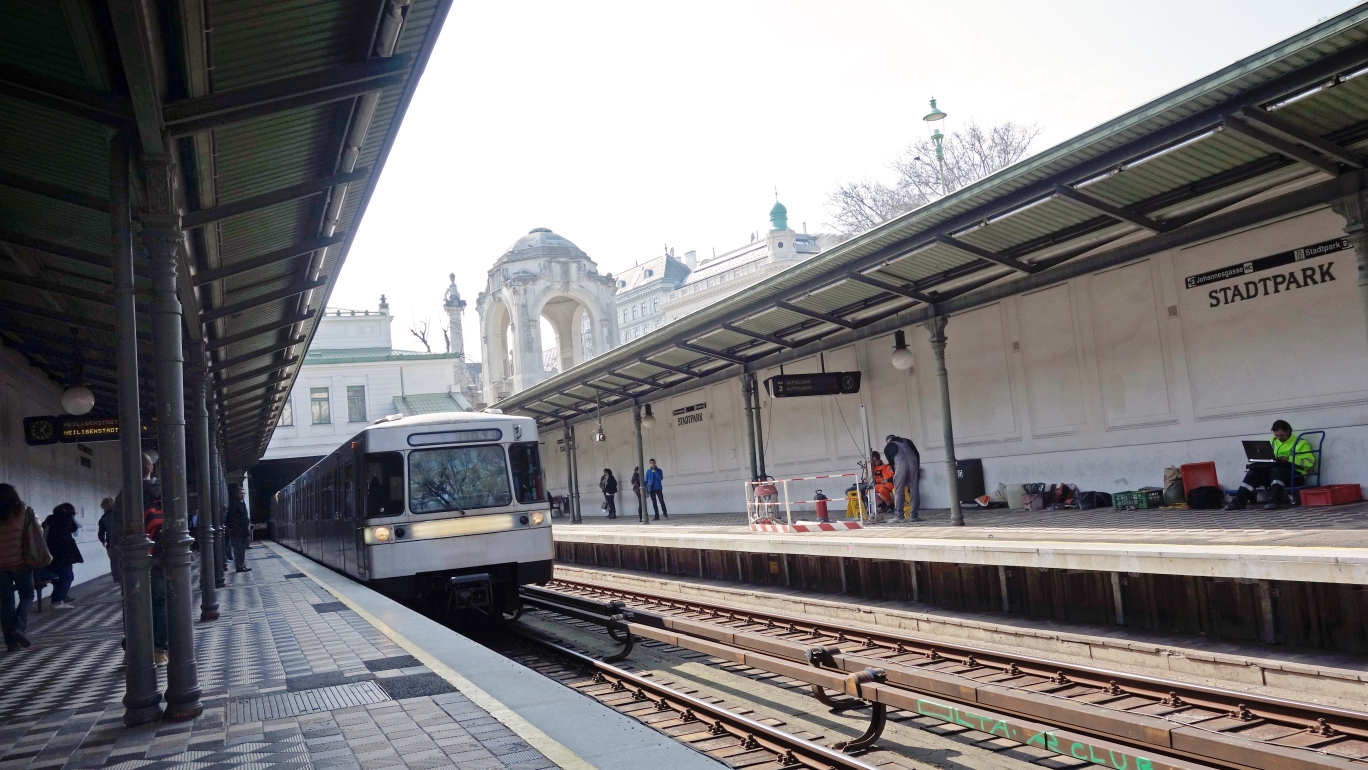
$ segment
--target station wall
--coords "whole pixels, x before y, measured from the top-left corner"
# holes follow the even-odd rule
[[[1000,483],[1063,482],[1108,492],[1162,485],[1164,467],[1215,460],[1221,485],[1233,489],[1243,476],[1242,439],[1266,439],[1273,419],[1287,419],[1297,431],[1326,430],[1322,484],[1368,482],[1368,318],[1356,282],[1355,255],[1343,238],[1343,218],[1324,208],[1116,267],[955,315],[948,320],[946,355],[957,456],[982,459],[989,493]],[[905,329],[916,363],[902,372],[891,365],[892,335],[865,340],[784,365],[785,373],[860,369],[865,382],[859,395],[775,400],[761,394],[767,472],[776,478],[854,472],[860,440],[860,404],[867,409],[872,444],[879,450],[890,432],[911,438],[921,450],[924,506],[947,507],[948,497],[935,362],[925,328]],[[744,511],[743,483],[749,472],[739,377],[651,403],[659,422],[644,434],[645,454],[665,468],[666,502],[678,513]],[[630,410],[604,414],[605,443],[592,442],[593,423],[578,425],[579,482],[584,515],[600,515],[597,482],[603,468],[612,467],[620,481],[619,513],[636,513],[629,482],[636,461]],[[566,491],[566,462],[559,429],[542,433],[550,487],[558,495]],[[839,500],[849,479],[795,483],[791,496],[807,500],[817,488]],[[761,380],[781,372],[778,367],[758,373]]]
[[[116,496],[120,488],[120,454],[117,442],[28,446],[24,441],[23,422],[24,417],[62,414],[60,403],[62,389],[28,364],[12,350],[0,348],[0,481],[14,486],[22,498],[36,513],[40,522],[60,503],[69,502],[75,507],[81,528],[76,537],[85,563],[74,566],[75,582],[80,583],[109,573],[109,558],[97,538],[98,521],[102,512],[99,504],[103,498]]]

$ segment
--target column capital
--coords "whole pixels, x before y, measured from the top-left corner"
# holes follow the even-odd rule
[[[180,219],[175,200],[176,181],[174,160],[169,155],[149,155],[143,157],[140,162],[143,179],[144,205],[142,219],[145,224],[157,229],[180,230]]]
[[[947,338],[945,332],[948,321],[948,317],[941,315],[937,315],[923,323],[929,333],[932,346],[943,348],[946,343]]]

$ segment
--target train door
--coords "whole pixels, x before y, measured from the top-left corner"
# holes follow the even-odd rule
[[[342,465],[340,477],[340,487],[339,514],[334,543],[340,567],[345,574],[356,575],[356,562],[355,533],[356,529],[355,512],[355,470],[350,455],[346,455]]]

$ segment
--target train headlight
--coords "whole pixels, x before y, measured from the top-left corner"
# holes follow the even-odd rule
[[[390,542],[392,538],[392,532],[390,528],[386,526],[378,526],[370,529],[369,533],[370,535],[369,540],[373,543],[383,543]]]
[[[539,526],[543,524],[545,520],[545,516],[544,512],[538,511],[531,512],[531,520],[532,526]]]

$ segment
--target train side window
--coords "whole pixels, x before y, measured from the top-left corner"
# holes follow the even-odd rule
[[[398,515],[404,512],[404,457],[399,451],[365,454],[365,471],[366,509],[365,514],[366,518]]]
[[[520,503],[531,503],[545,501],[545,494],[542,471],[539,455],[539,445],[535,442],[521,442],[508,445],[515,492]]]

